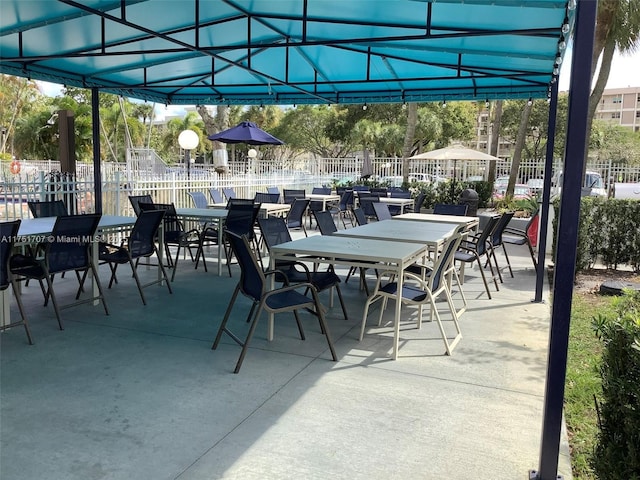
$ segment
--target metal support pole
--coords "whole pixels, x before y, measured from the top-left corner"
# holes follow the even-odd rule
[[[94,181],[94,191],[95,213],[102,214],[102,190],[101,167],[100,142],[99,96],[99,89],[94,86],[91,90],[92,131],[93,149]]]
[[[542,302],[542,296],[545,273],[546,245],[548,227],[550,203],[550,194],[553,165],[556,123],[558,92],[558,80],[552,85],[550,102],[547,141],[544,179],[543,182],[543,193],[541,205],[542,209],[540,217],[540,222],[538,248],[538,254],[536,278],[536,286],[534,302]]]
[[[597,1],[579,0],[577,6],[571,75],[562,193],[559,216],[554,283],[547,372],[546,378],[542,435],[539,470],[536,474],[537,480],[556,480],[557,476],[561,430],[572,296],[575,273],[583,166],[588,142],[587,121],[591,79],[591,69],[597,6]]]

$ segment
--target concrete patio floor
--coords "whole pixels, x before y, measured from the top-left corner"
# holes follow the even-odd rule
[[[306,313],[301,315],[307,339],[301,342],[291,314],[277,315],[274,342],[266,341],[266,317],[262,318],[239,375],[231,374],[241,349],[227,336],[216,351],[210,348],[239,275],[235,265],[233,278],[216,276],[212,249],[209,273],[193,269],[189,261],[181,262],[171,296],[165,287],[155,286],[145,289],[149,305],[144,307],[126,267],[122,267],[118,284],[106,293],[112,315],[106,316],[101,307],[80,306],[61,312],[67,328],[59,332],[52,307],[42,307],[42,296],[36,284],[23,289],[35,344],[29,347],[22,327],[1,334],[0,478],[8,480],[171,479],[440,479],[525,479],[538,466],[550,311],[548,303],[532,303],[535,277],[526,248],[510,247],[516,278],[507,278],[492,300],[487,299],[477,268],[466,270],[465,291],[471,305],[460,321],[463,338],[451,357],[444,356],[444,346],[435,323],[426,322],[416,330],[413,310],[404,308],[398,361],[391,361],[392,309],[387,310],[382,327],[376,327],[378,306],[371,313],[364,341],[357,341],[365,296],[354,279],[342,285],[350,319],[344,321],[337,300],[326,316],[340,361],[333,363],[316,318]],[[242,298],[229,325],[241,336],[246,332],[249,302]],[[62,299],[76,287],[75,279],[55,280]],[[561,453],[561,474],[571,478],[566,442]],[[155,269],[141,269],[143,276],[155,276]],[[447,315],[444,328],[452,331]]]

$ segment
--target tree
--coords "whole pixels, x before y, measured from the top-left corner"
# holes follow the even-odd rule
[[[596,81],[589,99],[589,105],[587,121],[587,131],[591,133],[593,121],[597,107],[609,77],[613,56],[617,48],[622,53],[635,51],[640,45],[640,0],[599,0],[592,65],[591,79],[594,77],[598,59],[602,59]],[[583,171],[586,171],[587,155],[585,155]]]
[[[0,151],[3,157],[6,155],[7,150],[10,150],[9,158],[17,153],[18,158],[22,156],[19,152],[14,152],[12,148],[7,148],[14,145],[14,139],[16,131],[16,125],[21,117],[31,111],[31,107],[41,96],[36,84],[32,81],[24,78],[1,74],[0,79],[0,126],[3,132],[0,138]]]

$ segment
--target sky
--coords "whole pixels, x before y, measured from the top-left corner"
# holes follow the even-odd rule
[[[614,57],[606,89],[615,88],[640,87],[640,50],[634,53],[636,54],[622,56],[617,52]],[[571,58],[571,52],[570,47],[566,53],[561,67],[559,88],[560,92],[569,90],[570,82]],[[185,114],[184,106],[180,105],[170,105],[166,106],[157,104],[156,107],[156,120],[162,120],[167,116],[181,116]],[[46,82],[38,81],[41,90],[45,95],[52,96],[56,96],[61,94],[62,85]]]

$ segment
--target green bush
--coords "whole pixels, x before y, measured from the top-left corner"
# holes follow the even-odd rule
[[[640,202],[636,200],[609,199],[598,197],[582,197],[578,236],[576,267],[577,271],[592,267],[599,259],[609,268],[617,269],[621,265],[630,265],[636,272],[640,272]],[[556,214],[553,221],[553,241],[552,250],[555,257],[559,206],[559,199],[555,199],[553,204]]]
[[[615,303],[616,317],[612,319],[600,316],[594,320],[594,329],[604,348],[601,367],[602,389],[603,393],[599,408],[599,424],[600,430],[593,460],[593,467],[601,480],[640,480],[640,292],[627,290]]]

